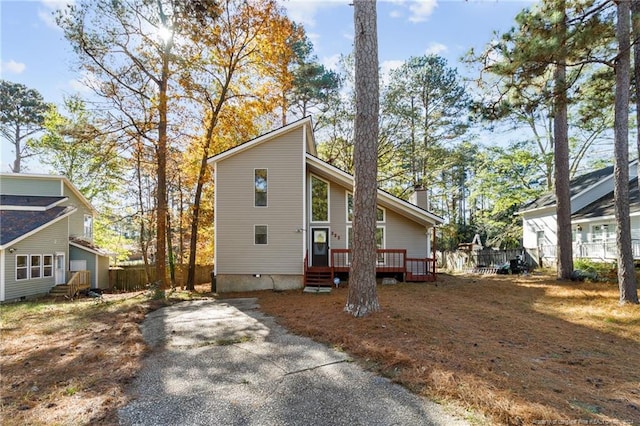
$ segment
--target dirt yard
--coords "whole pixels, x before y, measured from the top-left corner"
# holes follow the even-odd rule
[[[348,289],[334,289],[330,295],[303,294],[299,292],[263,292],[233,295],[259,297],[261,309],[274,316],[293,332],[308,336],[348,352],[360,363],[423,395],[467,409],[467,418],[478,424],[585,424],[640,425],[640,306],[618,306],[616,285],[599,283],[558,283],[554,278],[541,276],[517,277],[510,276],[472,277],[440,275],[437,283],[377,286],[382,312],[357,320],[343,312]],[[208,286],[202,286],[199,293],[176,292],[166,301],[150,300],[142,294],[105,295],[103,302],[87,299],[70,302],[41,301],[0,306],[0,416],[3,425],[88,424],[116,424],[116,409],[126,403],[125,387],[135,377],[146,350],[138,326],[148,311],[179,300],[204,296]]]

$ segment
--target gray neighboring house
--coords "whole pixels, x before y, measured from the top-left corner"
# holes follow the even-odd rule
[[[76,271],[89,271],[90,288],[107,288],[109,284],[108,277],[109,259],[108,254],[93,244],[93,223],[96,211],[88,201],[66,177],[47,175],[0,173],[0,302],[25,299],[49,293],[57,285],[65,285]]]
[[[307,286],[330,286],[335,276],[346,277],[350,264],[350,242],[352,235],[353,176],[318,158],[313,134],[311,118],[307,117],[251,140],[212,157],[208,161],[214,168],[215,192],[215,273],[218,292],[275,289],[295,289]],[[426,210],[426,190],[415,191],[413,204],[381,190],[377,191],[378,212],[377,225],[378,273],[400,276],[406,280],[423,281],[435,280],[435,226],[443,223],[443,219]]]
[[[574,258],[586,258],[598,261],[614,261],[617,256],[617,247],[615,239],[616,226],[613,187],[613,165],[577,177],[571,180],[570,186],[571,202],[571,220]],[[523,246],[533,258],[547,265],[555,263],[556,258],[557,236],[556,199],[553,193],[543,195],[522,208],[519,212],[523,219]],[[635,259],[640,259],[640,194],[638,190],[638,159],[629,162],[629,199],[632,244]]]

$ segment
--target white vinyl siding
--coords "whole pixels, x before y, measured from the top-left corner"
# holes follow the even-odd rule
[[[216,163],[216,271],[217,275],[232,274],[302,274],[304,254],[301,249],[303,242],[303,233],[297,230],[305,227],[301,221],[303,214],[303,185],[304,179],[303,164],[300,160],[303,140],[303,128],[296,128],[277,137]],[[255,176],[253,171],[257,168],[268,169],[268,207],[253,208],[255,198]],[[268,245],[256,245],[254,224],[268,225]]]

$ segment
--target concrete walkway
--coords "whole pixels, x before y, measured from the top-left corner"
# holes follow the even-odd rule
[[[133,401],[118,412],[121,425],[350,425],[467,425],[464,421],[447,415],[439,405],[412,394],[403,388],[360,368],[345,353],[334,350],[308,339],[290,334],[271,319],[257,310],[256,299],[232,299],[224,301],[204,300],[179,303],[150,313],[143,324],[143,337],[153,348],[130,391]]]

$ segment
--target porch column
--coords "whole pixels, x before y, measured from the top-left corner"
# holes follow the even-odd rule
[[[427,258],[431,257],[432,251],[432,241],[430,229],[427,229],[425,233],[426,235],[426,256]]]

